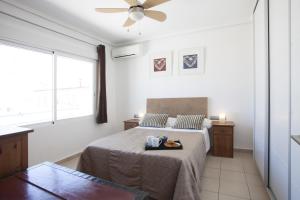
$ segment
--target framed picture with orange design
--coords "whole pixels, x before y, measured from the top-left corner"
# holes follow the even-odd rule
[[[150,72],[150,77],[161,77],[170,76],[172,73],[172,53],[171,51],[169,52],[164,52],[152,54],[150,56],[150,64],[149,68]]]

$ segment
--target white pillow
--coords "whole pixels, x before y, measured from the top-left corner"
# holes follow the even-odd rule
[[[210,128],[212,127],[212,121],[206,118],[205,118],[202,123],[202,129],[205,128],[209,129]]]
[[[166,127],[173,127],[174,126],[176,122],[176,118],[170,117],[169,116],[166,124]]]

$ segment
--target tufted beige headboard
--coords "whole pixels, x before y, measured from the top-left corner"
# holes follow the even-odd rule
[[[207,107],[208,98],[206,97],[193,97],[189,98],[157,98],[147,99],[147,113],[164,113],[169,114],[170,117],[175,117],[179,114],[185,115],[194,114],[205,114],[203,115],[207,116],[208,109]]]

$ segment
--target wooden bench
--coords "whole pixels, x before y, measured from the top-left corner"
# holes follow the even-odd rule
[[[50,199],[87,200],[147,200],[148,198],[148,194],[144,192],[124,186],[120,185],[73,170],[53,163],[46,162],[32,167],[23,172],[17,173],[16,175],[0,180],[0,199],[24,199],[31,200]]]

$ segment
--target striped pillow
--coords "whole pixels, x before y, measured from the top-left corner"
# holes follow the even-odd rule
[[[177,115],[177,119],[175,125],[171,128],[180,129],[194,129],[201,130],[202,128],[202,123],[205,117],[205,115]]]
[[[157,114],[147,113],[144,117],[141,123],[140,124],[141,127],[151,127],[164,128],[166,125],[168,117],[168,114]]]

